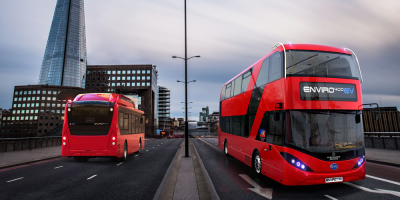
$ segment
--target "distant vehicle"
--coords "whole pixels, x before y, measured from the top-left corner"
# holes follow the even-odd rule
[[[344,49],[318,45],[294,44],[283,44],[279,43],[273,47],[273,51],[223,85],[220,97],[220,116],[218,144],[226,155],[230,155],[253,168],[256,174],[263,174],[284,185],[307,185],[354,181],[365,179],[365,151],[361,111],[363,107],[361,89],[362,75],[356,55],[349,49]]]
[[[62,134],[62,156],[67,157],[73,157],[78,161],[86,161],[90,158],[97,157],[108,157],[118,159],[122,161],[126,161],[128,155],[144,148],[145,141],[144,112],[136,109],[133,101],[126,97],[120,94],[103,93],[99,94],[82,94],[77,96],[74,101],[70,101],[66,104],[65,111],[64,124]]]

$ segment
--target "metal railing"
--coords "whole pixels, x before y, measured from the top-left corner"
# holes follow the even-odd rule
[[[12,138],[0,138],[0,152],[6,152],[13,151],[26,150],[40,148],[56,146],[61,146],[62,139],[61,136],[48,136],[46,137],[34,137]]]

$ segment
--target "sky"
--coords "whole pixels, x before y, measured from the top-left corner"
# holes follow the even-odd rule
[[[363,77],[362,90],[364,103],[378,103],[382,106],[397,106],[400,110],[400,11],[400,0],[348,0],[344,1],[330,0],[294,0],[278,1],[256,0],[187,0],[187,27],[188,57],[198,55],[202,57],[188,60],[188,80],[197,80],[188,84],[188,98],[190,110],[190,119],[197,120],[202,107],[209,106],[210,112],[218,111],[220,89],[223,84],[270,52],[272,46],[279,42],[285,43],[316,44],[352,49],[356,54],[360,63]],[[180,59],[172,59],[172,55],[184,57],[184,0],[149,0],[143,1],[121,0],[116,1],[106,0],[85,0],[87,55],[89,65],[146,64],[156,65],[159,71],[158,84],[171,89],[171,117],[183,117],[184,85],[176,80],[184,80],[184,61]],[[11,108],[14,85],[37,84],[41,65],[55,7],[56,0],[14,0],[0,2],[0,108]]]

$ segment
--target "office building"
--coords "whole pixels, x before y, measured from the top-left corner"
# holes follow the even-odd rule
[[[84,4],[84,0],[57,0],[56,6],[50,30],[44,55],[40,72],[39,81],[39,85],[50,85],[65,86],[80,87],[84,88],[85,80],[86,65],[87,61],[85,23]]]
[[[172,125],[170,117],[170,90],[167,88],[162,86],[158,86],[158,129],[164,130],[168,130],[172,128]]]
[[[0,136],[9,138],[16,137],[39,137],[58,127],[62,127],[64,118],[64,110],[67,99],[59,99],[58,94],[63,91],[71,91],[84,92],[83,88],[77,87],[56,86],[44,85],[25,85],[21,86],[15,86],[13,99],[12,110],[7,113],[3,112],[3,120],[1,125]]]
[[[156,135],[157,123],[157,111],[156,113],[157,103],[156,99],[157,95],[157,71],[155,66],[149,65],[87,65],[86,92],[91,93],[119,93],[124,95],[133,99],[138,109],[144,111],[146,120],[145,123],[145,130],[146,136],[153,137]]]

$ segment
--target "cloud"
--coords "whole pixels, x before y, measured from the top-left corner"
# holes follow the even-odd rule
[[[360,61],[364,80],[362,87],[365,101],[374,101],[376,96],[381,96],[382,101],[395,104],[400,93],[397,87],[399,81],[397,77],[400,72],[400,36],[400,14],[398,10],[400,3],[395,0],[382,2],[357,0],[347,1],[328,0],[324,1],[305,0],[300,2],[295,0],[283,1],[265,1],[261,0],[243,1],[222,0],[218,1],[187,1],[187,10],[188,56],[201,55],[201,58],[194,58],[188,61],[188,80],[197,79],[197,83],[189,83],[189,101],[196,102],[191,106],[192,117],[196,119],[202,107],[209,105],[210,111],[217,111],[220,89],[224,83],[271,51],[271,46],[278,42],[283,42],[319,44],[340,47],[348,47],[355,51]],[[180,101],[184,101],[184,84],[175,82],[177,79],[184,80],[184,60],[172,59],[172,55],[184,57],[184,37],[183,2],[168,0],[138,1],[122,0],[118,1],[100,0],[85,0],[88,64],[155,64],[159,72],[159,84],[171,89],[171,117],[179,117],[183,110]],[[55,6],[55,0],[38,0],[34,2],[18,0],[4,2],[0,8],[0,80],[2,81],[0,107],[7,108],[11,106],[13,86],[23,84],[37,84],[42,59]]]

